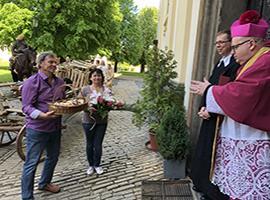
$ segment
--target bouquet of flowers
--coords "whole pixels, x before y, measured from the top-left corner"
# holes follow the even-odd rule
[[[99,96],[97,99],[97,101],[91,105],[91,112],[95,112],[103,119],[108,116],[108,112],[111,110],[118,110],[122,108],[123,108],[124,104],[123,102],[117,101],[115,99],[111,98],[107,98],[103,96]]]

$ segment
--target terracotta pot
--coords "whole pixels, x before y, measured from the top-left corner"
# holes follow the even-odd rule
[[[152,130],[149,130],[149,131],[149,141],[147,141],[145,145],[146,145],[146,149],[147,148],[150,150],[154,151],[158,151],[158,147],[156,138],[156,134],[150,131]]]

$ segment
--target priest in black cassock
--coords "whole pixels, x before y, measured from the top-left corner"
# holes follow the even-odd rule
[[[201,116],[200,111],[205,111],[205,98],[204,96],[201,104],[198,115],[204,119],[201,126],[200,133],[195,150],[192,163],[190,175],[194,185],[193,189],[204,194],[200,199],[221,200],[225,200],[230,198],[219,191],[218,187],[211,183],[209,178],[211,165],[212,149],[214,138],[217,118],[217,114],[212,113],[208,113],[208,116]],[[215,45],[218,53],[221,57],[221,58],[215,66],[210,77],[208,81],[213,85],[221,85],[225,84],[230,81],[232,81],[236,78],[236,74],[239,67],[231,53],[231,38],[230,31],[225,30],[217,33]]]

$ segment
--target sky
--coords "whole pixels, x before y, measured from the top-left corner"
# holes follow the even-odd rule
[[[133,0],[134,4],[138,6],[138,9],[141,9],[145,7],[154,7],[159,8],[159,6],[160,0]]]

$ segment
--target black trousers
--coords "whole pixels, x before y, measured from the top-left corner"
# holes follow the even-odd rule
[[[201,192],[209,199],[216,200],[226,200],[230,198],[226,195],[220,192],[218,187],[211,183],[209,179],[210,170],[211,166],[212,148],[214,139],[216,123],[217,119],[215,115],[214,117],[212,117],[208,120],[203,120],[200,131],[200,133],[191,165],[191,172],[190,176],[192,180],[195,187]]]
[[[85,124],[84,122],[83,126],[86,138],[86,150],[87,158],[89,165],[90,166],[95,167],[99,167],[100,165],[102,154],[102,145],[105,134],[107,127],[107,123],[105,124],[97,124],[93,127],[94,124]]]

